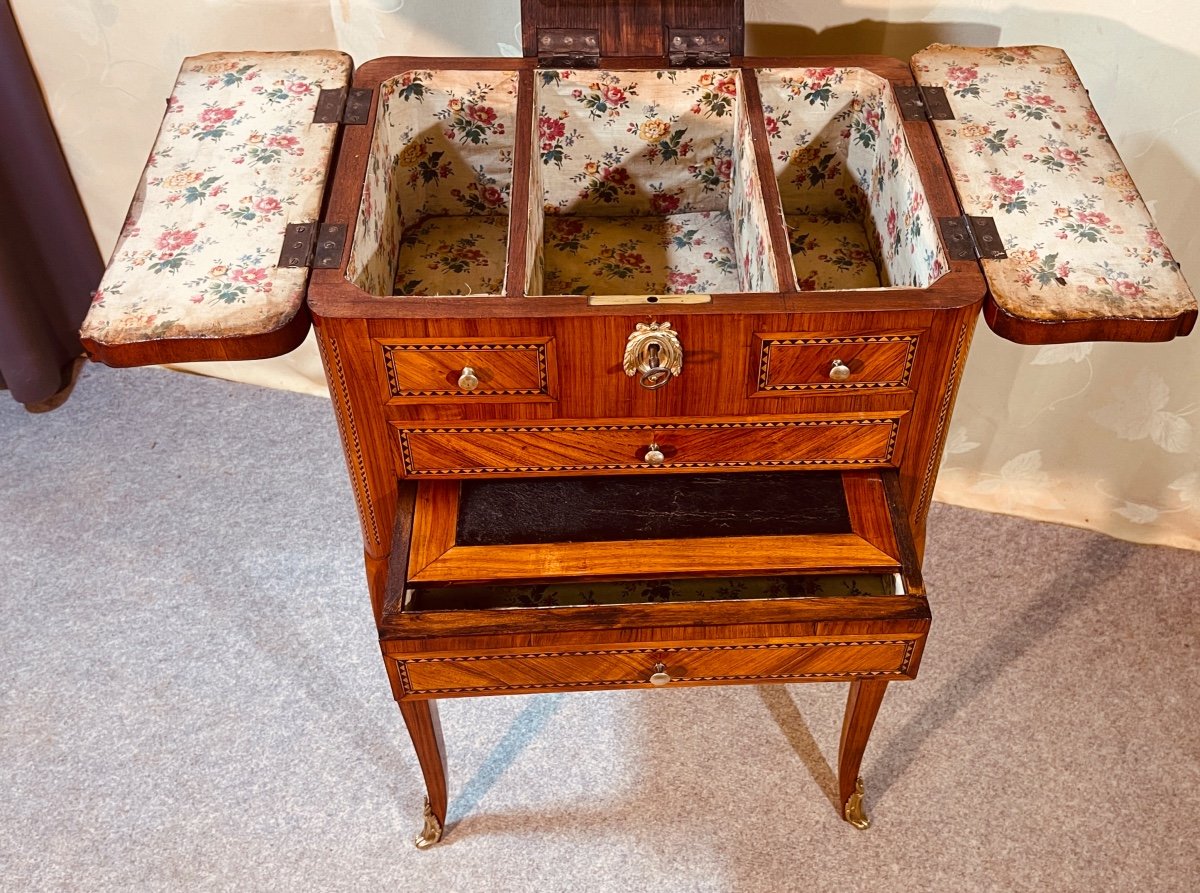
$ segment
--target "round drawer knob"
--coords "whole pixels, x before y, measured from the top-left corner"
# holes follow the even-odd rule
[[[840,382],[848,380],[852,374],[850,368],[839,359],[834,359],[829,372],[829,378],[834,381]]]
[[[659,686],[663,686],[672,681],[671,677],[666,671],[665,665],[661,663],[656,663],[653,674],[649,677],[649,681],[652,685]]]
[[[661,451],[656,443],[651,443],[644,456],[644,461],[648,464],[655,467],[660,466],[664,463],[665,457],[663,452]]]
[[[468,392],[473,391],[478,387],[479,381],[475,374],[471,366],[464,367],[458,380],[458,384],[460,388]]]

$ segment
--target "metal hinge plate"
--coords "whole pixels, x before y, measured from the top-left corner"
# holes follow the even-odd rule
[[[358,88],[350,89],[344,87],[335,89],[321,89],[314,112],[313,123],[367,124],[373,91],[369,88]]]
[[[599,30],[593,29],[539,28],[537,32],[537,44],[538,64],[543,67],[560,68],[593,68],[598,66],[600,55]]]
[[[339,268],[344,250],[347,228],[345,224],[311,223],[300,223],[287,225],[278,267]]]
[[[943,88],[926,86],[902,86],[894,85],[893,89],[901,110],[902,118],[907,121],[955,120],[955,116]]]
[[[960,217],[944,217],[938,219],[943,241],[951,260],[1004,259],[1008,256],[993,218],[964,215]]]
[[[671,28],[668,31],[668,53],[670,64],[676,67],[697,67],[726,66],[730,64],[731,32],[727,29]]]

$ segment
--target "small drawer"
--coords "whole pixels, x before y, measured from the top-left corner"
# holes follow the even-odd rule
[[[902,413],[869,416],[853,415],[744,422],[709,420],[665,424],[651,420],[577,425],[415,425],[395,421],[403,476],[507,474],[538,472],[582,473],[628,471],[678,471],[703,468],[742,469],[814,466],[856,468],[888,465],[893,461]]]
[[[377,339],[380,377],[386,402],[392,404],[448,402],[548,402],[554,399],[554,373],[552,338],[534,337],[526,339],[459,339],[453,340],[411,339],[399,340]]]
[[[789,334],[757,334],[757,378],[755,396],[778,396],[781,392],[864,391],[901,390],[909,387],[919,336],[913,333],[866,336],[829,337]]]
[[[509,653],[457,656],[395,657],[405,694],[438,696],[596,688],[671,687],[698,684],[762,682],[795,682],[876,677],[907,678],[916,670],[910,667],[923,634],[883,635],[867,641],[830,640],[769,642],[685,647],[618,649],[601,648],[543,653]]]

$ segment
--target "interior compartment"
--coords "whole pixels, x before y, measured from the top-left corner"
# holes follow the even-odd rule
[[[716,578],[756,578],[819,575],[886,576],[903,570],[901,543],[909,541],[906,522],[894,515],[888,493],[896,475],[891,469],[878,471],[777,471],[718,474],[681,474],[653,478],[621,476],[510,479],[426,480],[418,484],[405,586],[424,587],[535,584],[563,581],[620,580],[654,581],[703,574]]]
[[[346,278],[373,295],[496,295],[504,292],[516,124],[517,71],[486,71],[410,70],[380,83],[376,125]]]
[[[539,70],[536,75],[534,151],[531,169],[531,213],[526,293],[533,295],[582,294],[593,295],[715,293],[777,290],[778,279],[769,247],[765,210],[757,177],[749,117],[743,104],[741,74],[733,70],[686,69],[653,71]]]
[[[886,80],[862,68],[817,68],[761,69],[756,71],[798,289],[802,291],[888,287],[926,287],[949,269],[905,134],[902,115]]]
[[[903,594],[898,574],[854,574],[724,578],[696,578],[581,582],[573,581],[518,585],[415,587],[407,589],[403,608],[407,611],[483,610],[505,608],[534,608],[606,605],[804,598],[827,598]]]

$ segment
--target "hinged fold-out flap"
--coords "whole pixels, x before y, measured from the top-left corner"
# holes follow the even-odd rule
[[[162,124],[123,229],[80,334],[91,357],[114,366],[213,359],[248,359],[282,354],[300,344],[310,323],[303,303],[309,269],[278,266],[288,224],[314,223],[318,220],[338,124],[312,122],[320,91],[347,86],[351,71],[351,58],[333,50],[290,53],[217,53],[188,58],[182,66]]]
[[[993,219],[1007,251],[1007,258],[980,261],[992,292],[984,314],[995,332],[1020,343],[1057,343],[1085,340],[1158,341],[1189,333],[1195,321],[1198,306],[1064,51],[1048,47],[969,48],[935,44],[913,57],[913,69],[922,87],[943,88],[955,118],[932,121],[966,215]]]

